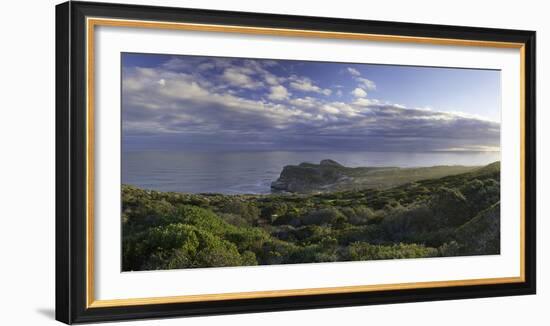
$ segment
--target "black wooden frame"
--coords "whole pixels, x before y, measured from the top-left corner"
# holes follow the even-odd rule
[[[536,241],[535,218],[536,205],[535,118],[535,31],[527,31],[451,26],[295,16],[160,7],[81,2],[67,2],[56,6],[56,319],[69,324],[74,323],[149,318],[271,311],[391,303],[532,294],[536,293]],[[280,28],[360,33],[524,43],[525,47],[525,253],[525,282],[516,283],[351,293],[233,300],[186,303],[156,304],[105,308],[86,308],[86,103],[85,20],[87,16],[132,19]]]

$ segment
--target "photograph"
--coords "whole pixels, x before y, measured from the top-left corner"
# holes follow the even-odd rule
[[[304,7],[300,10],[282,4],[279,12],[250,7],[189,6],[69,1],[55,5],[55,75],[55,119],[55,190],[37,193],[55,195],[55,319],[66,324],[152,319],[179,323],[174,317],[250,314],[302,310],[305,318],[292,321],[324,320],[340,308],[351,307],[375,321],[386,321],[388,303],[396,309],[419,301],[401,322],[425,321],[434,309],[428,302],[447,300],[451,306],[437,310],[441,316],[454,315],[460,325],[472,324],[471,316],[498,316],[503,322],[526,317],[513,309],[520,300],[528,300],[532,308],[538,307],[537,248],[537,175],[537,122],[537,28],[543,11],[515,6],[512,11],[500,6],[496,16],[493,5],[473,11],[467,5],[433,14],[416,5],[388,16],[358,6]],[[26,116],[22,125],[7,119],[11,127],[27,132],[46,119],[29,119],[28,110],[14,110]],[[36,159],[20,159],[44,137],[29,137],[32,145],[19,148],[14,161],[35,163]],[[32,96],[16,96],[20,103],[34,99],[26,73],[16,80]],[[6,188],[15,193],[30,192],[18,173],[12,173],[17,186]],[[475,299],[475,306],[464,306],[465,314],[454,314],[460,299]],[[504,296],[525,296],[506,299],[514,316],[502,314]],[[33,270],[36,260],[12,250],[31,262],[15,270]],[[51,298],[53,284],[51,274],[44,283]]]
[[[492,69],[295,60],[280,59],[123,52],[121,56],[121,109],[121,124],[121,152],[121,268],[122,272],[219,267],[343,262],[398,259],[438,259],[455,256],[500,255],[501,70]]]

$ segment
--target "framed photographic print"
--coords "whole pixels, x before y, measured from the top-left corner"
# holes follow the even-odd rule
[[[266,311],[529,294],[535,294],[535,32],[512,30],[110,4],[70,1],[56,7],[56,319],[66,323]]]

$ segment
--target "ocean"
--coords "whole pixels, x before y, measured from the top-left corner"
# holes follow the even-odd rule
[[[199,152],[177,151],[128,151],[122,153],[122,183],[153,190],[193,193],[254,194],[270,193],[270,183],[278,178],[285,165],[296,165],[303,162],[318,163],[324,159],[332,159],[347,167],[373,166],[418,167],[440,165],[485,165],[500,160],[500,152],[428,152],[424,153],[394,152],[287,152],[280,151],[264,152]]]

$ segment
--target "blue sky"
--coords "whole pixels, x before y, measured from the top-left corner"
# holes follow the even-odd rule
[[[318,62],[305,61],[250,59],[122,53],[122,89],[123,143],[124,149],[255,150],[353,150],[376,151],[498,151],[500,130],[500,71],[487,70]]]

